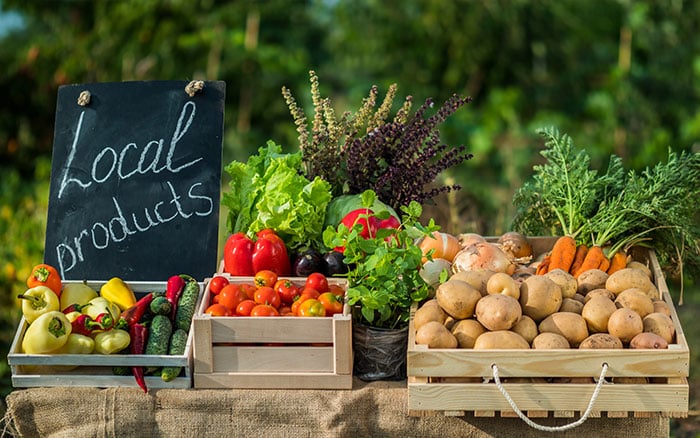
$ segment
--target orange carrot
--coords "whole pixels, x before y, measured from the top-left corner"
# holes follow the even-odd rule
[[[572,274],[576,272],[583,262],[588,251],[587,245],[583,244],[578,244],[574,259],[568,272]]]
[[[604,257],[601,261],[601,262],[598,268],[599,269],[604,272],[608,272],[607,271],[610,265],[610,260],[608,257]]]
[[[548,254],[544,256],[542,260],[537,267],[536,271],[536,275],[543,275],[547,273],[551,258],[551,254]]]
[[[556,269],[562,269],[568,273],[576,252],[576,243],[573,237],[567,235],[558,238],[553,247],[550,256],[549,271]]]
[[[582,273],[588,270],[593,269],[599,269],[601,265],[602,260],[606,258],[601,247],[597,245],[592,245],[589,249],[585,258],[583,262],[577,271],[573,275],[577,278]]]
[[[610,266],[607,271],[609,275],[621,269],[626,267],[627,263],[627,254],[622,250],[618,250],[611,258]]]

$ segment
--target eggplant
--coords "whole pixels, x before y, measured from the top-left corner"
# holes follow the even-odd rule
[[[325,274],[329,277],[340,274],[346,274],[348,271],[348,267],[344,261],[344,254],[338,251],[332,250],[323,255],[323,259],[326,266],[326,270]]]
[[[325,263],[322,255],[319,251],[312,248],[307,248],[299,253],[295,258],[292,268],[294,275],[300,277],[306,277],[315,272],[325,273]]]

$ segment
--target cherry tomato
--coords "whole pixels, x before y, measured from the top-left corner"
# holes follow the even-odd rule
[[[345,289],[341,286],[337,284],[330,284],[329,287],[329,292],[331,292],[340,297],[344,297],[345,295]]]
[[[279,316],[279,311],[274,307],[270,305],[266,304],[258,304],[254,307],[253,307],[250,313],[250,316],[261,316],[265,317],[270,316]]]
[[[305,317],[321,317],[326,316],[326,311],[322,303],[318,299],[310,298],[301,303],[298,309],[298,316]]]
[[[328,281],[325,275],[321,273],[316,272],[309,275],[306,280],[305,286],[315,289],[320,293],[326,292],[329,290],[329,286]]]
[[[275,308],[279,307],[281,303],[280,295],[271,287],[266,286],[258,287],[258,288],[255,292],[254,297],[254,301],[258,304],[265,304],[270,305]]]
[[[275,283],[276,283],[278,279],[278,275],[274,271],[268,270],[261,270],[256,273],[254,277],[254,283],[256,287],[263,287],[261,286],[273,287]]]
[[[210,280],[209,285],[210,293],[213,295],[218,295],[224,287],[230,284],[229,280],[223,276],[215,276]]]
[[[344,304],[343,299],[331,292],[324,292],[319,296],[318,301],[322,304],[325,309],[325,314],[329,316],[332,315],[342,313]]]
[[[251,311],[257,304],[251,299],[248,299],[241,301],[237,307],[236,308],[236,315],[243,316],[250,316]]]
[[[232,314],[231,310],[221,304],[211,304],[205,311],[206,314],[209,314],[213,316],[231,316]]]
[[[291,305],[296,297],[300,295],[301,292],[298,286],[295,285],[291,280],[287,279],[280,279],[275,283],[274,288],[280,296],[282,303],[285,304]]]
[[[257,287],[252,284],[248,283],[244,283],[240,285],[241,289],[245,292],[248,297],[251,301],[254,297],[254,293],[257,288]]]
[[[223,305],[232,311],[236,309],[240,302],[248,298],[247,297],[238,284],[230,284],[224,287],[218,295],[219,299],[218,303]]]

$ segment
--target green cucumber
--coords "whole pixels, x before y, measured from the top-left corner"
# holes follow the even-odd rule
[[[149,329],[149,332],[144,354],[149,355],[167,355],[171,336],[173,331],[173,327],[169,317],[162,315],[156,315],[151,322]],[[149,367],[146,372],[149,373],[154,373],[159,367]]]
[[[188,337],[187,331],[178,328],[173,333],[171,337],[168,354],[171,355],[184,355]],[[170,382],[180,375],[182,367],[176,366],[163,367],[161,374],[162,381]]]
[[[177,305],[176,313],[173,325],[175,329],[181,329],[189,333],[191,323],[195,312],[200,290],[199,283],[193,278],[189,277]]]
[[[150,304],[150,311],[155,315],[163,315],[170,316],[172,306],[169,300],[164,296],[158,296],[154,297]]]

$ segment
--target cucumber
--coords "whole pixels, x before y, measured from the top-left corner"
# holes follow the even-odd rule
[[[171,337],[168,354],[171,355],[184,355],[185,352],[188,335],[187,331],[178,328],[173,333]],[[161,374],[162,381],[169,382],[178,377],[181,371],[182,367],[172,366],[170,367],[163,367]]]
[[[191,322],[195,312],[200,290],[199,285],[195,279],[190,277],[187,282],[178,303],[174,323],[174,328],[183,330],[189,333]]]
[[[150,304],[150,311],[155,315],[163,315],[170,316],[172,306],[169,300],[164,296],[158,296],[154,297]]]
[[[168,317],[163,315],[155,315],[149,328],[149,332],[144,354],[149,355],[167,355],[171,336],[173,329],[172,323]],[[149,367],[146,373],[154,373],[159,367]]]

